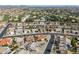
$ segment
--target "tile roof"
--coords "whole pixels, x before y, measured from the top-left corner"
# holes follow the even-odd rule
[[[12,39],[10,38],[3,38],[5,39],[0,39],[0,45],[10,45],[12,43]]]

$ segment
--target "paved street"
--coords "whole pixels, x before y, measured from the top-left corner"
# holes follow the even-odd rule
[[[54,43],[54,34],[51,34],[51,37],[46,48],[44,52],[44,54],[50,54],[52,46]]]
[[[8,23],[5,28],[4,28],[0,34],[0,38],[2,38],[8,28],[10,24]]]
[[[28,34],[23,34],[13,35],[9,35],[3,36],[3,38],[12,37],[19,37],[24,36],[37,35],[46,35],[50,34],[51,36],[51,34],[60,35],[65,36],[63,35],[70,36],[74,36],[79,37],[79,35],[75,34],[70,34],[58,33],[26,33]]]

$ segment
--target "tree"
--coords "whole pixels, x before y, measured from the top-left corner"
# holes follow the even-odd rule
[[[12,45],[9,45],[9,49],[10,47],[12,51],[13,51],[18,48],[19,48],[19,47],[14,37],[13,40]]]
[[[76,53],[77,52],[77,48],[76,44],[77,42],[77,38],[76,37],[72,37],[71,39],[72,51],[72,52]]]
[[[9,15],[4,15],[3,21],[8,21],[9,19]]]

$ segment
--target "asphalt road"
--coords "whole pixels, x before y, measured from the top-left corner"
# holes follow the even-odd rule
[[[23,34],[11,35],[7,35],[2,37],[2,38],[13,37],[20,37],[25,36],[38,35],[49,35],[47,34],[51,35],[52,34],[66,36],[64,35],[69,36],[74,36],[79,37],[79,35],[77,34],[70,34],[58,33],[25,33],[27,34]],[[1,37],[5,31],[7,29],[3,29],[5,30],[3,31]]]
[[[10,24],[7,24],[5,28],[4,26],[4,28],[0,34],[0,38],[2,38],[8,28]]]
[[[52,46],[54,43],[54,34],[51,34],[51,37],[46,48],[44,52],[44,54],[50,54],[52,47]]]

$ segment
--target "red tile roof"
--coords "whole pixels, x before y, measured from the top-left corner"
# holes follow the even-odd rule
[[[10,45],[12,43],[12,39],[10,38],[3,38],[5,39],[0,39],[0,45]]]

